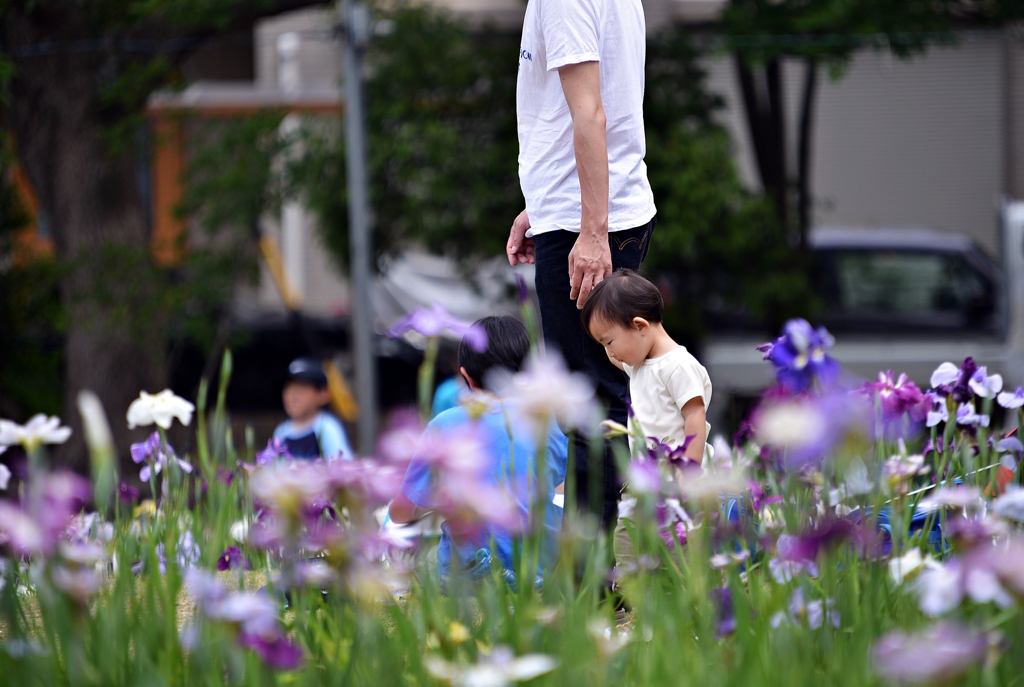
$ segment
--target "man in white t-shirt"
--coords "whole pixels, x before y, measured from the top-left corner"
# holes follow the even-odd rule
[[[618,268],[638,269],[649,247],[656,211],[644,161],[646,146],[642,112],[646,50],[646,27],[641,0],[528,0],[519,59],[517,115],[520,146],[519,173],[527,208],[513,222],[507,247],[510,264],[535,263],[537,288],[545,339],[560,350],[570,367],[587,373],[608,405],[610,418],[624,423],[628,390],[624,373],[612,366],[600,346],[581,330],[578,314],[593,287]],[[611,451],[606,448],[603,464],[588,464],[586,446],[580,446],[576,465],[577,503],[595,512],[606,525],[614,518],[619,487]]]

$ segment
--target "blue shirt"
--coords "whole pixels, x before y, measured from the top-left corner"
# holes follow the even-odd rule
[[[528,516],[530,500],[526,485],[527,475],[533,473],[537,462],[536,442],[529,427],[510,414],[506,417],[507,406],[497,405],[477,421],[485,446],[489,464],[482,473],[488,484],[508,486],[524,522]],[[478,552],[482,549],[499,560],[506,570],[514,572],[517,568],[513,553],[516,540],[510,533],[496,528],[489,528],[471,540],[454,541],[447,526],[443,523],[441,539],[438,546],[438,571],[442,578],[451,574],[453,560],[457,571],[468,571],[476,565]],[[566,437],[553,422],[546,443],[545,464],[547,471],[546,523],[548,549],[553,550],[554,538],[560,526],[561,510],[552,503],[555,487],[565,480],[568,444]],[[428,509],[433,507],[431,466],[421,459],[417,451],[411,462],[401,487],[401,493],[418,507]],[[436,432],[443,436],[465,427],[473,422],[464,407],[458,407],[443,412],[429,423],[426,432]]]
[[[355,457],[345,431],[339,420],[329,413],[320,411],[311,423],[298,425],[290,419],[278,425],[274,432],[274,437],[287,443],[300,441],[313,435],[319,448],[319,455],[328,460],[334,459],[351,460]],[[296,458],[314,458],[318,456],[301,455]]]
[[[446,410],[457,407],[463,394],[468,391],[466,384],[462,381],[461,376],[452,376],[441,383],[437,388],[433,398],[431,416],[435,417]]]

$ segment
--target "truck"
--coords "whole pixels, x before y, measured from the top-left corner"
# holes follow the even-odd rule
[[[991,374],[1000,373],[1010,391],[1024,384],[1024,201],[1006,201],[999,206],[1000,250],[997,263],[988,258],[965,236],[925,229],[822,229],[813,231],[808,244],[819,260],[818,287],[826,304],[817,323],[827,327],[836,340],[830,352],[850,377],[874,380],[880,371],[904,373],[922,389],[928,388],[932,371],[944,361],[959,364],[970,355]],[[734,332],[710,336],[703,348],[702,359],[714,387],[709,419],[716,428],[729,429],[773,381],[773,371],[756,347],[765,341],[750,333]]]

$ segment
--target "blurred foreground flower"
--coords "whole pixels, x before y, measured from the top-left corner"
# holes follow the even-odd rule
[[[930,471],[930,466],[925,464],[925,459],[923,455],[906,455],[898,454],[892,456],[882,464],[882,476],[885,480],[888,487],[897,494],[908,494],[911,483],[914,477],[925,474]]]
[[[866,435],[871,408],[863,395],[848,393],[842,390],[830,390],[819,396],[803,396],[780,400],[766,399],[754,414],[752,424],[759,441],[781,452],[784,465],[791,469],[817,463],[829,457],[835,447],[845,441]]]
[[[945,621],[936,624],[916,634],[910,634],[896,630],[885,635],[874,645],[873,660],[875,670],[885,682],[894,685],[918,685],[942,683],[951,683],[986,655],[989,645],[988,639],[973,628],[957,623]]]
[[[948,487],[940,487],[936,489],[928,496],[919,502],[918,508],[924,511],[929,511],[947,508],[964,510],[974,508],[981,508],[984,504],[981,498],[981,493],[979,488],[962,485]]]
[[[106,549],[96,542],[84,542],[72,543],[64,542],[60,547],[60,559],[54,566],[51,573],[54,585],[78,603],[84,604],[106,584],[105,566],[108,556]]]
[[[895,557],[889,560],[889,572],[896,585],[898,585],[918,574],[931,561],[930,557],[924,557],[919,548],[913,548],[901,557]]]
[[[18,425],[12,421],[0,419],[0,445],[22,445],[26,451],[32,452],[43,444],[61,444],[67,441],[71,434],[71,428],[60,426],[61,421],[57,416],[48,417],[42,414],[34,415],[25,425]]]
[[[396,338],[409,331],[413,331],[427,338],[438,337],[447,331],[459,338],[465,340],[476,352],[485,352],[488,344],[486,331],[478,325],[465,322],[453,316],[439,303],[435,303],[427,308],[420,308],[396,321],[387,331],[387,335],[392,338]]]
[[[589,434],[598,427],[602,415],[592,385],[586,376],[568,369],[560,356],[554,353],[539,354],[535,352],[526,361],[522,372],[516,374],[496,373],[493,381],[489,382],[498,396],[508,399],[511,405],[532,420],[539,435],[547,432],[553,418],[563,430],[576,429]]]
[[[541,654],[527,654],[517,658],[508,647],[498,646],[493,649],[490,655],[480,658],[476,664],[466,666],[448,662],[435,656],[429,656],[424,659],[426,671],[436,678],[450,682],[457,687],[504,687],[512,683],[527,681],[552,671],[558,666],[558,661],[549,656]]]
[[[303,660],[302,650],[285,636],[278,619],[278,605],[264,592],[228,592],[213,575],[205,571],[193,570],[186,576],[186,586],[196,599],[197,603],[205,618],[232,626],[238,630],[237,640],[240,645],[254,650],[268,667],[287,670],[297,668]]]
[[[126,416],[129,428],[142,427],[154,424],[165,430],[169,429],[175,417],[184,426],[189,426],[195,408],[193,404],[178,396],[168,389],[152,395],[144,391],[140,393],[139,398],[132,402],[129,407]]]
[[[800,626],[805,626],[811,629],[819,629],[826,623],[837,629],[840,625],[840,616],[834,609],[835,603],[833,599],[806,601],[803,589],[797,588],[793,592],[788,603],[786,611],[779,611],[771,618],[770,623],[773,628],[777,628],[784,624],[790,624]]]
[[[6,490],[8,486],[11,475],[10,471],[6,465],[0,464],[0,490]],[[1,454],[4,451],[0,451]]]
[[[1024,489],[1018,487],[1014,487],[1007,490],[1004,494],[994,501],[992,505],[994,513],[1000,517],[1020,523],[1024,523]]]
[[[40,474],[41,483],[38,487],[38,498],[33,499],[23,508],[10,501],[0,501],[0,546],[10,547],[17,555],[48,555],[53,553],[63,533],[74,515],[90,497],[89,482],[71,473]]]
[[[772,343],[766,343],[757,348],[765,354],[764,359],[770,361],[776,369],[779,384],[792,393],[799,393],[814,387],[816,382],[821,386],[827,386],[838,380],[840,369],[839,363],[827,355],[827,351],[834,343],[834,339],[823,326],[815,330],[805,319],[794,319],[786,323],[782,335]]]

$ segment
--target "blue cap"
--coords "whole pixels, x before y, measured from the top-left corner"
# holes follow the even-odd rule
[[[301,357],[292,361],[288,367],[288,380],[302,381],[311,384],[317,388],[326,388],[328,384],[327,378],[320,361],[310,357]]]

